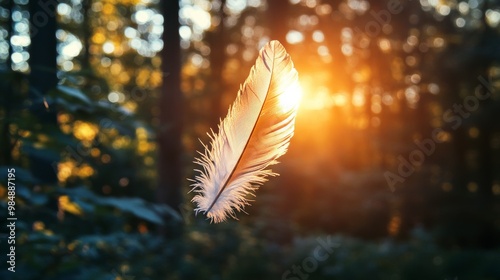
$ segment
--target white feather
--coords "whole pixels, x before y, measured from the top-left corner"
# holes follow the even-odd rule
[[[286,153],[291,138],[294,132],[295,118],[298,106],[297,91],[299,87],[297,79],[297,72],[290,57],[282,45],[277,41],[271,41],[262,48],[255,64],[252,68],[248,77],[240,89],[235,101],[230,108],[226,117],[218,126],[220,132],[208,134],[211,140],[210,148],[203,144],[205,150],[194,162],[201,166],[203,170],[196,169],[199,173],[192,182],[192,191],[197,193],[192,200],[197,205],[195,212],[204,212],[215,224],[225,220],[230,216],[235,218],[235,211],[243,211],[245,206],[249,204],[248,195],[254,195],[255,190],[266,181],[266,177],[278,175],[267,168],[271,165],[276,164],[279,157]]]

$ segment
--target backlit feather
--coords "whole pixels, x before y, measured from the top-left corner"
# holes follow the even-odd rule
[[[271,41],[262,48],[254,66],[239,92],[227,115],[218,126],[218,133],[211,132],[209,136],[211,140],[210,146],[204,145],[205,150],[194,162],[202,167],[198,174],[192,182],[192,191],[196,193],[192,201],[196,204],[195,213],[202,212],[215,223],[226,220],[229,216],[235,218],[235,211],[243,211],[245,206],[249,204],[249,196],[253,196],[256,189],[266,181],[266,177],[278,175],[267,168],[271,165],[276,164],[279,157],[286,153],[291,138],[294,132],[294,123],[300,97],[300,88],[298,83],[297,72],[289,55],[281,44],[277,41]]]

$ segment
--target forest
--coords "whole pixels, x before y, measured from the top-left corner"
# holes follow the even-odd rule
[[[0,0],[0,279],[227,280],[385,279],[500,280],[500,1],[493,0],[39,0]],[[288,152],[271,169],[280,176],[269,177],[235,218],[216,224],[196,210],[189,181],[197,175],[195,159],[210,140],[209,131],[217,131],[264,45],[277,39],[289,53],[297,71],[302,95]]]

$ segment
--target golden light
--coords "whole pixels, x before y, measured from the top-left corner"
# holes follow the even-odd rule
[[[387,228],[388,232],[391,236],[395,236],[399,234],[401,223],[401,218],[399,214],[393,214],[391,218]]]
[[[74,124],[73,133],[76,138],[82,141],[92,141],[96,136],[98,132],[99,131],[97,126],[91,123],[84,122],[80,121],[76,121]]]
[[[286,90],[285,89],[285,93],[280,95],[279,98],[279,104],[280,108],[283,113],[288,112],[293,109],[298,107],[301,99],[302,97],[302,89],[299,83],[298,82],[293,84]]]
[[[334,107],[343,107],[349,102],[349,98],[347,93],[343,92],[331,92],[327,87],[321,86],[312,86],[308,83],[307,97],[303,101],[301,108],[302,110],[315,111],[322,110]]]
[[[59,211],[65,211],[71,213],[75,215],[81,215],[83,212],[79,205],[71,201],[69,197],[66,195],[62,195],[64,196],[60,196],[58,200]]]
[[[32,226],[33,230],[36,231],[42,231],[45,227],[44,223],[40,221],[35,221]]]
[[[309,94],[309,95],[304,105],[304,108],[308,110],[320,110],[331,107],[333,101],[332,97],[329,92],[328,89],[324,88],[320,87],[322,88],[315,89],[314,94]]]
[[[353,95],[352,99],[352,103],[354,106],[359,107],[363,106],[365,103],[365,98],[363,94],[364,93],[359,92],[355,92]]]
[[[60,182],[66,182],[67,179],[73,174],[73,170],[74,170],[76,166],[74,162],[72,161],[67,161],[63,162],[60,162],[58,165],[58,172],[57,176]]]
[[[340,107],[344,106],[348,103],[348,99],[346,94],[344,93],[337,93],[332,96],[333,102],[335,105],[336,106]]]
[[[92,176],[94,174],[94,170],[91,166],[83,164],[77,171],[76,169],[76,174],[81,178],[86,178]]]

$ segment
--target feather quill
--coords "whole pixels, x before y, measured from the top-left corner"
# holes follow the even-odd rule
[[[286,152],[294,132],[295,118],[300,98],[297,72],[289,55],[281,44],[277,41],[271,41],[262,48],[256,61],[243,85],[241,86],[235,101],[229,109],[227,116],[218,124],[219,133],[208,133],[212,144],[208,146],[202,143],[205,149],[194,162],[203,168],[194,170],[199,173],[192,181],[192,192],[197,193],[192,200],[196,205],[195,213],[204,212],[211,221],[216,223],[224,221],[229,217],[235,218],[236,211],[244,211],[244,207],[249,204],[248,195],[253,196],[256,189],[266,181],[268,176],[277,176],[268,167],[277,163],[277,159]]]

